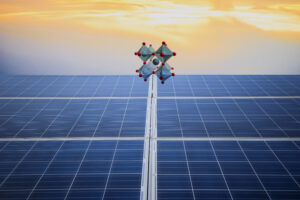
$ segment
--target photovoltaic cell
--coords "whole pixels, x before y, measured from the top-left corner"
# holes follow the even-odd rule
[[[231,141],[158,141],[157,166],[157,177],[158,185],[157,189],[158,199],[271,199],[300,199],[299,177],[300,173],[300,161],[296,157],[300,156],[299,142],[283,142]]]
[[[288,76],[280,75],[180,75],[173,78],[168,81],[163,85],[158,82],[158,96],[170,96],[191,97],[195,96],[204,97],[237,96],[300,96],[300,75],[286,75]]]
[[[6,100],[0,102],[0,137],[88,137],[107,137],[138,136],[143,137],[145,131],[146,99],[111,99],[89,100],[76,100]]]
[[[158,135],[160,137],[300,137],[300,107],[299,100],[295,99],[158,99],[157,113],[158,121],[157,119]]]
[[[146,83],[139,84],[138,77],[134,76],[9,76],[5,78],[1,78],[0,83],[0,96],[3,97],[75,97],[123,97],[147,97],[148,93],[148,84]]]
[[[1,199],[139,199],[141,183],[142,164],[143,154],[143,141],[44,141],[37,142],[11,142],[1,143],[0,160],[0,195]]]

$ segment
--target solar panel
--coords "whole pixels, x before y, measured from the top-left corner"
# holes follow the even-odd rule
[[[0,97],[111,97],[147,97],[148,91],[148,83],[137,84],[137,77],[133,76],[12,76],[1,80],[0,93]]]
[[[165,96],[194,97],[219,97],[226,96],[224,97],[237,96],[296,96],[300,96],[300,76],[298,75],[283,76],[273,75],[187,75],[183,76],[178,76],[170,81],[166,82],[166,84],[162,85],[158,83],[158,96],[164,97]]]
[[[158,141],[157,167],[158,185],[158,199],[253,199],[281,199],[280,196],[284,196],[285,199],[297,199],[300,197],[299,182],[299,169],[300,163],[299,159],[300,153],[299,142],[283,142],[229,141]]]
[[[0,188],[0,196],[4,199],[47,199],[51,198],[60,199],[118,199],[122,198],[135,199],[139,199],[141,183],[142,164],[143,154],[143,141],[117,141],[58,141],[10,142],[2,143],[2,148],[0,152],[0,175],[1,179]]]
[[[300,111],[300,107],[299,102],[294,99],[274,99],[267,99],[158,99],[158,109],[157,113],[158,117],[158,136],[165,137],[251,137],[300,137],[300,125],[299,121]]]
[[[197,75],[189,76],[178,76],[162,85],[158,84],[155,77],[145,84],[133,76],[4,76],[0,78],[0,199],[119,199],[181,199],[265,199],[300,199],[300,76],[282,75],[278,76],[264,75]]]
[[[299,118],[300,114],[299,93],[299,76],[206,76],[179,76],[163,85],[158,84],[157,111],[157,185],[156,189],[157,199],[291,199],[300,199],[300,180],[299,143],[291,138],[299,139],[300,127]],[[274,137],[278,141],[271,141]]]
[[[120,137],[124,136],[133,137],[143,137],[145,131],[146,99],[101,99],[83,100],[73,99],[69,100],[45,99],[41,100],[32,99],[30,100],[5,100],[0,103],[0,137],[75,137]]]

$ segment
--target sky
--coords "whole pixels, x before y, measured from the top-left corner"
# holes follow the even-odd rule
[[[135,74],[135,69],[139,68],[142,64],[141,60],[133,54],[140,48],[142,42],[153,44],[154,48],[158,48],[164,40],[170,49],[176,52],[177,56],[170,59],[169,64],[174,67],[177,74],[300,74],[300,0],[135,0],[0,0],[0,72],[19,74],[50,75],[88,75]]]

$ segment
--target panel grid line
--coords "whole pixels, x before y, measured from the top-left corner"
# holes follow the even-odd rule
[[[117,140],[117,142],[112,158],[111,163],[108,174],[105,185],[104,190],[102,197],[102,200],[104,200],[107,189],[108,184],[112,168],[114,162],[117,149],[117,148],[119,144],[119,140]],[[122,120],[120,129],[118,134],[118,138],[120,138],[120,136],[121,132],[125,117],[128,106],[128,99],[127,102],[124,113]],[[132,92],[133,85],[134,81],[133,80],[132,86],[130,91]]]
[[[255,175],[259,181],[263,189],[266,193],[269,199],[272,199],[269,193],[258,174],[250,161],[248,157],[244,151],[242,147],[239,142],[237,142],[239,147],[241,150],[241,151],[247,160],[253,171]],[[243,114],[248,121],[252,124],[250,120],[249,120],[247,116],[237,103],[236,104]],[[226,121],[227,124],[230,129],[231,133],[234,135],[235,135],[234,132]],[[223,118],[225,119],[219,107],[216,102],[215,102]],[[260,133],[256,130],[256,131],[261,137]]]
[[[296,179],[293,177],[291,173],[281,161],[276,154],[269,145],[268,143],[264,142],[269,149],[279,162],[281,165],[286,171],[296,184],[297,184],[298,188],[300,188],[300,186]],[[270,120],[273,121],[280,130],[285,133],[286,137],[289,137],[283,129],[270,117],[260,105],[256,102],[255,102],[257,106],[261,109]],[[249,122],[259,135],[262,137],[258,130],[256,128],[246,114],[245,115],[245,116],[248,120]],[[298,147],[299,150],[299,146],[293,141],[292,141],[294,145]],[[281,105],[279,104],[278,104],[279,106]],[[288,111],[287,114],[289,114]]]
[[[218,165],[219,168],[221,173],[229,194],[231,199],[233,200],[234,199],[231,192],[226,179],[224,173],[216,153],[214,149],[213,145],[211,141],[209,141],[211,147],[213,151],[214,157],[216,158]],[[191,88],[192,93],[194,96],[194,92],[192,87],[191,86],[191,84],[189,79],[188,77],[188,81],[189,85]],[[209,137],[207,128],[204,122],[205,133],[206,131],[207,137],[208,135]],[[196,108],[198,113],[200,114],[200,111],[198,106],[196,103]],[[201,115],[199,115],[202,120],[203,120]],[[194,101],[195,103],[195,100]]]
[[[41,180],[44,176],[47,170],[54,160],[56,156],[60,150],[64,143],[64,141],[57,150],[48,164],[43,173],[39,178],[37,182],[36,183],[27,197],[26,200],[30,199],[30,198],[38,185],[39,184]],[[68,107],[67,106],[71,101],[69,100],[67,104],[66,104],[64,108]],[[70,134],[73,127],[72,127],[69,132],[68,135]],[[73,126],[75,126],[76,123],[75,122]],[[82,87],[85,85],[83,84],[81,87]],[[62,111],[65,109],[60,110]],[[51,121],[53,122],[56,120]],[[59,116],[59,115],[60,114],[56,115]],[[45,130],[44,134],[46,132]],[[50,127],[49,125],[48,127]],[[35,146],[34,144],[33,146]]]
[[[265,144],[276,158],[281,165],[286,171],[288,174],[293,180],[297,185],[299,189],[300,187],[300,186],[296,179],[295,179],[291,173],[282,162],[278,157],[276,154],[267,142],[264,141]],[[275,123],[280,130],[285,133],[286,137],[289,137],[283,129],[271,118],[259,104],[255,101],[256,105],[260,108],[269,119]],[[243,111],[241,108],[240,109],[244,114],[245,117],[256,131],[260,136],[261,137],[263,136],[260,133],[248,117]],[[237,142],[245,156],[247,156],[246,155],[239,142]],[[293,141],[292,142],[293,144],[299,148],[297,144]],[[258,85],[261,89],[267,93],[267,91],[266,91]],[[236,81],[240,84],[240,83],[237,79]],[[253,165],[249,162],[251,165],[251,166]],[[278,104],[279,106],[281,105],[279,104]],[[288,111],[287,114],[289,114]],[[253,82],[256,84],[254,81]],[[237,102],[236,104],[238,105]],[[271,198],[270,195],[269,197]],[[247,92],[246,90],[245,92]],[[254,171],[254,168],[253,169]]]
[[[22,157],[17,164],[12,170],[5,178],[1,183],[0,186],[0,189],[3,185],[14,172],[21,163],[26,157],[29,153],[34,147],[37,143],[39,141],[35,141],[34,143],[30,148]],[[8,142],[5,146],[5,147],[9,145],[10,142]],[[4,148],[3,146],[3,148],[2,151]]]
[[[194,200],[196,199],[195,196],[194,190],[193,183],[191,176],[190,168],[187,155],[186,151],[186,147],[184,142],[183,140],[183,145],[184,151],[187,167],[190,183],[193,197]],[[183,133],[180,121],[180,117],[178,111],[178,106],[176,100],[175,102],[176,109],[177,113],[177,116],[179,121],[179,125],[182,137],[183,137]],[[173,86],[173,90],[175,94],[176,97],[176,92],[174,86],[174,84],[172,84]],[[173,83],[173,78],[172,81]]]
[[[39,178],[35,185],[31,191],[27,198],[27,200],[30,199],[30,198],[35,190],[36,190],[36,188],[42,179],[45,175],[46,172],[50,166],[53,162],[64,143],[65,142],[63,142],[58,149],[48,164],[43,173]],[[77,120],[81,117],[85,109],[89,104],[89,101],[82,110],[82,111],[78,117]],[[75,127],[76,122],[75,122],[67,135],[69,135],[74,127]],[[87,78],[86,83],[88,80]],[[83,83],[82,88],[84,85]],[[67,107],[67,104],[66,105]]]

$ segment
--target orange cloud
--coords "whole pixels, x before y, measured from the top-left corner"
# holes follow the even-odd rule
[[[107,67],[103,70],[108,73],[115,66],[128,63],[133,66],[137,63],[135,58],[128,57],[129,52],[137,50],[135,44],[144,40],[153,42],[158,46],[162,40],[167,40],[175,51],[180,50],[181,57],[174,59],[179,66],[185,66],[188,60],[189,68],[197,69],[199,62],[205,71],[209,69],[213,72],[219,72],[233,71],[238,68],[230,68],[230,62],[237,66],[241,62],[248,62],[246,70],[250,71],[252,63],[258,66],[255,70],[260,70],[264,64],[274,64],[279,70],[279,64],[272,63],[272,57],[278,58],[278,63],[283,63],[284,58],[280,54],[286,57],[292,52],[290,64],[300,64],[294,60],[299,58],[295,44],[299,44],[300,38],[300,7],[298,1],[288,0],[202,0],[154,0],[148,1],[130,0],[3,0],[0,3],[0,55],[8,55],[0,59],[5,60],[17,69],[24,63],[28,62],[26,66],[39,72],[39,66],[44,65],[50,68],[51,64],[57,66],[57,70],[63,66],[70,66],[65,72],[73,72],[75,67],[80,73],[81,66],[86,65],[92,73],[97,71],[100,62]],[[112,59],[110,55],[116,54],[120,55],[120,59]],[[225,62],[228,69],[221,69]],[[256,61],[256,57],[263,61]],[[264,61],[263,56],[268,54]],[[185,72],[184,67],[180,71]],[[272,49],[273,44],[276,48]]]
[[[256,0],[246,0],[242,1],[232,0],[211,0],[201,1],[189,0],[185,1],[171,0],[155,0],[149,1],[127,0],[114,0],[110,1],[106,0],[45,0],[41,1],[37,0],[28,0],[24,1],[18,0],[13,0],[9,1],[5,0],[0,3],[0,17],[30,15],[34,17],[51,19],[56,20],[71,20],[91,26],[101,27],[103,29],[105,26],[119,28],[139,29],[144,25],[148,25],[152,28],[162,25],[171,27],[175,24],[192,24],[207,23],[210,17],[215,17],[222,18],[233,17],[239,20],[265,30],[273,30],[300,31],[300,4],[293,0],[279,0],[275,1],[269,0],[264,1]]]

